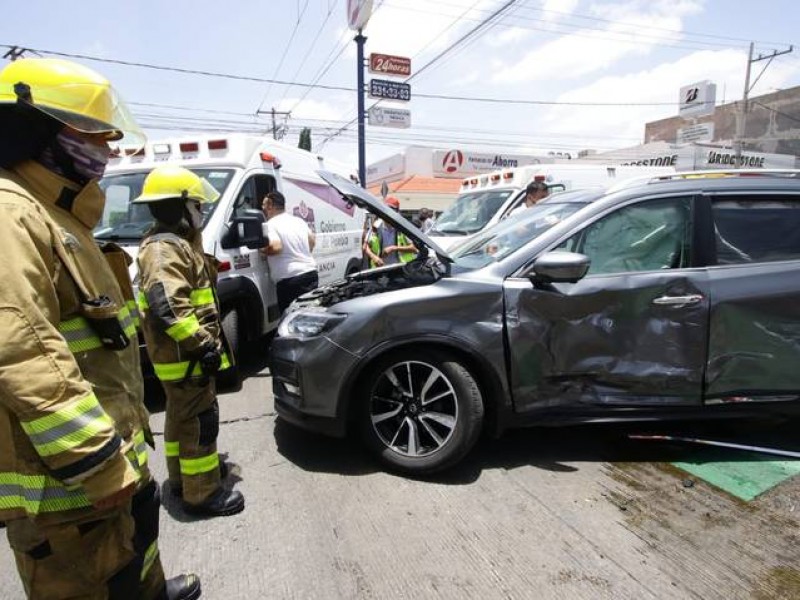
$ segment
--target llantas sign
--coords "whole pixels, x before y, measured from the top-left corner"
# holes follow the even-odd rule
[[[406,77],[411,75],[411,58],[383,54],[375,53],[371,53],[369,61],[369,72],[373,73],[393,76]]]

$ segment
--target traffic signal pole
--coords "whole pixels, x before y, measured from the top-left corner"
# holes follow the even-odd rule
[[[365,97],[364,74],[364,45],[367,38],[362,35],[362,30],[358,29],[358,34],[354,39],[357,44],[357,91],[358,97],[357,101],[358,119],[358,172],[359,182],[362,187],[366,189],[366,168],[365,145]]]

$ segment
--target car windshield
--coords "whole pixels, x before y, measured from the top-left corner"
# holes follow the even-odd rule
[[[439,235],[468,235],[482,230],[502,206],[512,192],[511,190],[494,190],[492,191],[481,191],[460,195],[437,219],[435,227],[429,234],[434,236]]]
[[[140,240],[153,224],[153,218],[146,204],[132,204],[132,200],[141,194],[143,184],[149,170],[131,173],[109,174],[100,181],[100,186],[106,196],[106,201],[103,216],[94,230],[94,238],[108,240]],[[234,169],[190,169],[196,174],[206,179],[222,196],[233,177]],[[202,207],[205,225],[219,202],[209,204],[204,203]]]
[[[470,269],[480,268],[503,259],[591,202],[603,196],[603,190],[594,189],[586,191],[565,192],[515,214],[486,229],[476,236],[451,249],[450,253],[458,266]]]

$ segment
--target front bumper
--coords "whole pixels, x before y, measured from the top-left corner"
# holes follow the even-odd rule
[[[357,357],[331,342],[325,337],[306,339],[275,337],[270,350],[270,370],[272,377],[275,408],[281,418],[302,428],[338,437],[345,436],[347,428],[347,408],[343,401],[344,391],[347,386],[347,374],[352,372],[357,361]]]

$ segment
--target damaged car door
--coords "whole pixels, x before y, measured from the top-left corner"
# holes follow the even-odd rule
[[[708,366],[706,374],[706,403],[714,404],[731,402],[793,400],[800,395],[800,252],[800,195],[787,193],[749,191],[709,194],[703,198],[703,210],[710,210],[713,230],[707,244],[712,250],[708,269],[711,295],[711,311]]]
[[[693,406],[701,403],[709,319],[708,283],[705,269],[693,267],[693,196],[651,198],[618,206],[578,228],[550,250],[582,254],[590,260],[588,274],[573,282],[541,280],[536,273],[536,261],[518,276],[506,279],[504,286],[510,379],[515,411],[527,412],[539,409],[580,408],[603,406],[629,406],[644,407]],[[538,258],[553,257],[552,251]]]

